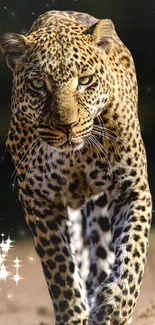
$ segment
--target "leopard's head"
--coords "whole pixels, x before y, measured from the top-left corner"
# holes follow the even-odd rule
[[[110,56],[112,49],[112,37],[114,30],[113,24],[109,19],[101,20],[97,23],[89,28],[81,24],[62,19],[61,21],[54,21],[52,25],[38,29],[25,36],[14,33],[7,33],[3,35],[0,42],[3,53],[5,53],[8,66],[13,70],[13,77],[12,114],[18,121],[24,121],[25,125],[21,122],[21,129],[26,128],[29,123],[34,130],[42,140],[58,150],[74,149],[76,150],[82,148],[92,134],[92,131],[97,120],[109,101],[113,96],[115,80],[111,71]]]

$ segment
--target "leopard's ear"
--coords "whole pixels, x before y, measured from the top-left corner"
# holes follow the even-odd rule
[[[111,50],[113,41],[113,34],[115,29],[114,26],[113,22],[109,19],[103,19],[101,20],[95,24],[89,27],[89,29],[87,29],[86,33],[91,35],[92,39],[92,42],[96,45],[100,47],[107,53]]]
[[[27,41],[25,36],[15,33],[4,33],[0,39],[0,47],[2,51],[5,55],[7,64],[11,70],[15,70],[16,66],[21,63],[25,54],[26,49],[30,46],[29,45]]]

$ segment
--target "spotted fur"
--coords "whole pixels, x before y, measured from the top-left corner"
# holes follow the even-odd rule
[[[137,84],[134,64],[131,54],[117,36],[112,22],[107,19],[99,20],[87,14],[71,12],[49,11],[37,19],[26,36],[10,33],[4,34],[1,39],[1,48],[13,73],[12,112],[7,142],[7,146],[12,155],[17,174],[19,189],[19,196],[33,237],[36,250],[40,258],[54,307],[56,324],[120,325],[129,324],[139,293],[145,266],[151,215],[151,199],[148,182],[145,150],[141,136],[137,111]]]

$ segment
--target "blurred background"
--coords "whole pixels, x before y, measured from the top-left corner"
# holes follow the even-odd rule
[[[98,18],[108,18],[112,19],[116,27],[117,33],[133,54],[136,66],[139,88],[139,115],[143,137],[146,147],[148,159],[148,168],[150,185],[154,202],[155,194],[154,146],[155,136],[155,42],[155,0],[129,0],[56,0],[40,0],[36,1],[30,0],[23,1],[19,0],[0,0],[0,34],[7,32],[11,32],[26,33],[31,25],[38,15],[49,10],[73,10],[86,12]],[[0,54],[0,146],[0,232],[9,233],[12,238],[22,238],[28,235],[28,229],[25,222],[23,213],[17,198],[17,191],[14,185],[14,176],[11,178],[13,171],[13,166],[10,157],[5,148],[5,139],[8,127],[10,114],[10,104],[12,75],[10,70],[6,67],[5,58]]]

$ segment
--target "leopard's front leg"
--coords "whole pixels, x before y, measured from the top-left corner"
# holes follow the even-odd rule
[[[39,198],[39,200],[29,197],[28,204],[29,205],[24,207],[27,212],[26,217],[28,224],[31,230],[36,250],[40,258],[50,294],[53,302],[56,322],[57,325],[69,325],[78,324],[85,325],[87,321],[88,307],[84,288],[82,280],[80,277],[78,268],[75,261],[70,242],[70,238],[67,211],[60,198],[56,199],[53,203],[48,202]]]
[[[118,325],[129,324],[131,321],[132,313],[139,295],[140,288],[142,281],[146,259],[146,254],[148,246],[148,237],[151,214],[151,199],[149,190],[146,182],[141,183],[140,187],[129,188],[126,192],[122,186],[122,191],[116,201],[111,221],[114,251],[115,251],[115,261],[112,272],[105,282],[101,286],[97,294],[93,309],[91,310],[88,325],[94,325],[98,324],[107,325]]]

